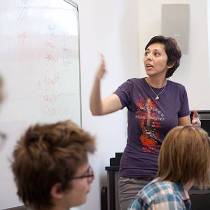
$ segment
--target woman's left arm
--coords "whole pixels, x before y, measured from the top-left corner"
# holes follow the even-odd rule
[[[192,120],[192,121],[191,123],[190,117],[189,115],[184,117],[180,117],[178,121],[178,125],[180,126],[191,125],[201,127],[201,122],[199,118],[199,116],[197,112],[198,111],[193,111]]]
[[[180,126],[191,125],[190,119],[190,115],[182,117],[181,116],[178,120],[178,125]]]

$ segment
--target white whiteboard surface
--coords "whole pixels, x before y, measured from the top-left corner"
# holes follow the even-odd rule
[[[9,161],[15,144],[19,137],[28,125],[40,122],[55,122],[59,120],[71,119],[81,126],[80,84],[79,53],[78,9],[76,5],[69,4],[62,0],[8,0],[1,2],[0,13],[0,73],[3,77],[5,86],[5,92],[6,98],[0,110],[0,131],[7,135],[7,140],[0,152],[0,209],[16,206],[20,204],[18,200]]]

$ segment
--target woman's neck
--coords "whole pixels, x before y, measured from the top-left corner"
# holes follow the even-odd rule
[[[164,78],[158,78],[150,77],[146,77],[145,79],[147,83],[151,86],[155,88],[161,88],[165,86],[167,81],[166,80],[165,76]]]

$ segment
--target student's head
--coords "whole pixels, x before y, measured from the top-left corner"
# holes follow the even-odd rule
[[[198,186],[209,185],[210,153],[210,141],[208,135],[202,128],[190,126],[179,126],[172,129],[167,135],[164,140],[160,150],[158,166],[158,175],[162,180],[166,180],[175,182],[179,182],[185,184],[192,182]]]
[[[181,51],[175,39],[174,39],[170,37],[158,36],[154,36],[147,44],[145,48],[145,54],[146,54],[148,49],[153,46],[158,45],[162,48],[159,49],[162,50],[163,47],[164,53],[166,53],[166,63],[168,67],[168,69],[166,73],[166,78],[171,77],[175,71],[179,66],[180,65]],[[156,54],[158,55],[158,51]],[[163,52],[159,52],[161,53]]]
[[[13,153],[12,169],[16,183],[18,196],[22,200],[24,204],[32,209],[40,210],[45,209],[50,209],[56,206],[64,209],[68,209],[73,206],[77,206],[84,203],[94,177],[93,172],[88,162],[88,153],[93,153],[95,149],[95,143],[94,138],[71,121],[64,121],[53,124],[37,124],[28,128],[18,142]]]

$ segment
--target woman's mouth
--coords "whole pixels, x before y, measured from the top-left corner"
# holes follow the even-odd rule
[[[153,68],[153,65],[149,64],[146,64],[145,66],[147,70],[149,70]]]

